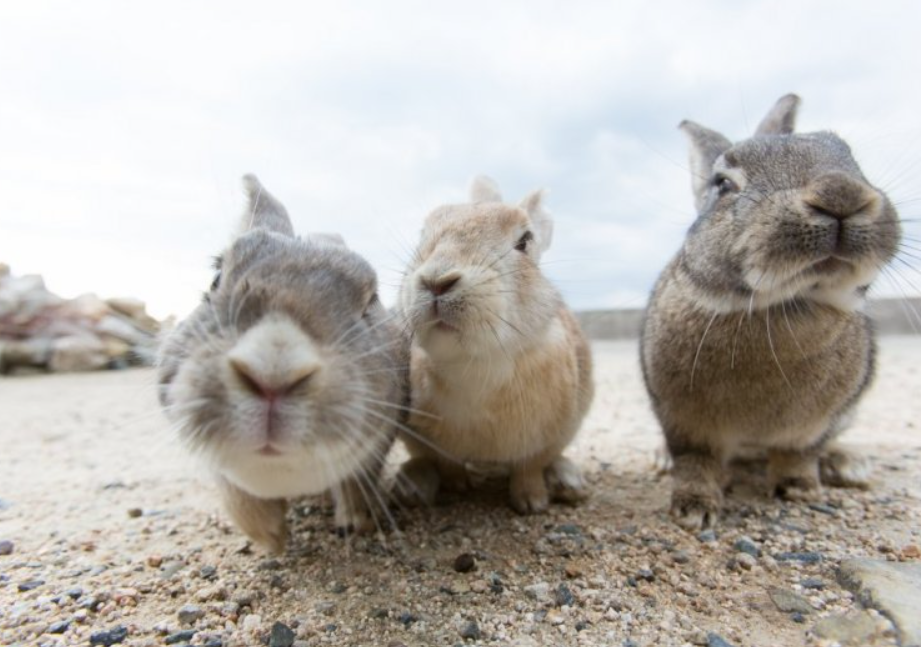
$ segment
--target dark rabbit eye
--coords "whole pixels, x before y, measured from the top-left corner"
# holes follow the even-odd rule
[[[374,293],[368,301],[366,305],[362,314],[362,317],[366,317],[370,314],[370,310],[379,302],[379,298],[377,294],[378,293]]]
[[[522,252],[526,252],[528,245],[533,239],[533,235],[530,231],[526,231],[520,238],[517,242],[515,246],[515,250]]]
[[[738,191],[739,188],[735,182],[728,177],[723,175],[717,175],[714,179],[714,184],[717,188],[719,195],[723,196],[729,193]]]
[[[213,258],[212,267],[216,272],[213,280],[210,287],[210,291],[215,291],[219,286],[222,272],[223,258],[222,256],[217,256]]]

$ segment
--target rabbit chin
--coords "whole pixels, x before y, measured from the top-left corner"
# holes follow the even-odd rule
[[[222,452],[216,466],[218,471],[231,482],[254,496],[262,498],[282,498],[320,494],[332,488],[347,478],[359,473],[368,462],[374,449],[373,443],[363,443],[330,440],[303,449],[267,456],[243,448]]]

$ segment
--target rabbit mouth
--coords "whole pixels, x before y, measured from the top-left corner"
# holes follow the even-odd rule
[[[814,274],[825,275],[837,274],[843,271],[852,269],[853,265],[849,262],[837,256],[830,256],[812,265],[810,269]]]
[[[273,445],[269,442],[257,450],[257,454],[261,456],[268,457],[275,457],[282,456],[283,452],[278,448]]]
[[[459,332],[457,327],[447,322],[442,319],[437,319],[432,321],[432,328],[438,331],[451,333],[455,333]]]

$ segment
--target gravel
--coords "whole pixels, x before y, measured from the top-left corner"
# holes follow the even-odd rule
[[[510,510],[501,482],[487,478],[473,491],[425,510],[394,510],[400,531],[342,539],[333,534],[330,511],[322,499],[297,502],[289,517],[291,542],[285,554],[270,557],[245,540],[219,510],[217,494],[200,467],[185,456],[158,414],[148,371],[5,380],[7,425],[0,427],[0,490],[17,504],[0,513],[4,536],[15,540],[15,550],[0,563],[0,644],[52,646],[124,643],[133,647],[271,644],[273,632],[293,647],[438,644],[681,647],[686,645],[830,647],[829,637],[849,628],[868,637],[861,647],[895,647],[895,634],[884,615],[862,611],[858,597],[835,579],[838,567],[851,557],[867,557],[891,563],[917,563],[914,548],[921,544],[921,438],[907,423],[921,418],[921,405],[899,395],[921,359],[921,339],[916,354],[906,354],[905,372],[890,376],[899,386],[888,385],[884,344],[879,383],[852,433],[871,450],[874,463],[898,465],[900,470],[877,470],[873,489],[864,492],[827,488],[823,495],[834,516],[797,503],[764,498],[764,466],[740,465],[716,527],[699,533],[678,529],[667,515],[670,477],[655,474],[652,455],[660,440],[636,371],[633,345],[603,347],[598,359],[598,401],[570,454],[584,467],[593,497],[576,507],[554,505],[543,515],[520,517]],[[782,611],[769,592],[776,588],[810,609]],[[38,452],[40,438],[45,470],[26,469],[26,458]],[[55,413],[40,396],[53,379]],[[453,568],[464,554],[474,559],[474,570]],[[126,520],[125,511],[136,506],[146,514]],[[45,582],[36,588],[20,592],[20,583]],[[615,362],[604,348],[624,349]],[[91,483],[89,490],[61,483]]]

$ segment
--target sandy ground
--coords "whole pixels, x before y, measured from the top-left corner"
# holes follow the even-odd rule
[[[557,506],[541,517],[517,517],[490,483],[467,500],[449,500],[430,510],[398,513],[402,532],[343,540],[332,534],[328,511],[311,501],[300,502],[291,514],[293,537],[288,553],[274,560],[250,547],[221,514],[206,470],[184,454],[157,408],[152,371],[0,378],[0,539],[13,543],[11,553],[0,557],[0,645],[174,644],[217,645],[425,645],[484,644],[557,645],[832,645],[813,634],[817,620],[857,610],[857,602],[835,582],[836,565],[848,555],[910,560],[921,539],[921,434],[916,426],[921,419],[921,337],[887,337],[881,341],[880,373],[845,440],[864,448],[875,463],[875,486],[868,492],[828,490],[822,505],[770,501],[759,494],[764,479],[757,469],[744,469],[728,498],[726,513],[713,535],[696,536],[675,528],[666,512],[671,479],[655,473],[653,456],[660,438],[641,383],[634,342],[596,343],[598,397],[571,453],[589,474],[594,496],[577,508]],[[876,616],[878,632],[866,645],[895,645],[885,620]],[[457,572],[454,562],[463,553],[473,557],[474,570]],[[777,594],[792,594],[792,610],[780,611]],[[750,538],[752,557],[736,548],[741,537]]]

